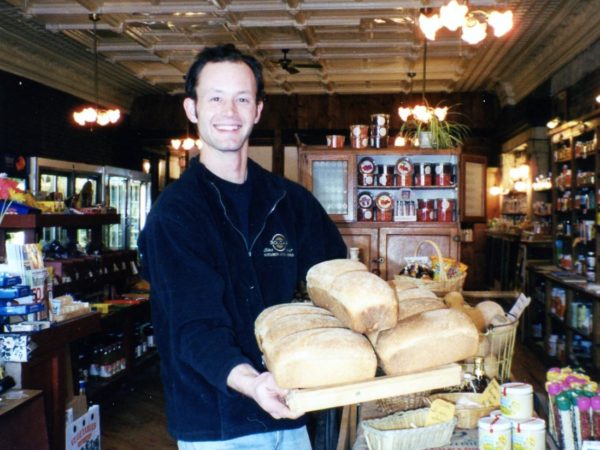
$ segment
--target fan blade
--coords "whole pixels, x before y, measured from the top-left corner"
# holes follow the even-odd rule
[[[281,67],[285,70],[290,74],[295,74],[299,73],[299,70],[294,66],[288,64],[288,65],[283,66]]]

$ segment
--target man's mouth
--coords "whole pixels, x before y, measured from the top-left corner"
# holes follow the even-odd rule
[[[219,131],[236,131],[240,129],[241,127],[241,125],[233,125],[235,124],[229,125],[225,124],[221,124],[219,125],[215,125],[215,128]]]

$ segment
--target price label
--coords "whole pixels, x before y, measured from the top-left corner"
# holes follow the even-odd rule
[[[455,413],[455,405],[449,402],[445,401],[441,399],[435,399],[432,403],[429,411],[426,418],[425,426],[433,425],[439,423],[444,423],[450,421],[453,417]]]

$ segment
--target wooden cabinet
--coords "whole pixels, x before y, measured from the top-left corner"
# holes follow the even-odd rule
[[[445,257],[460,258],[459,222],[460,149],[447,149],[426,151],[412,148],[362,149],[334,149],[316,146],[301,146],[299,152],[299,181],[311,191],[336,223],[348,247],[360,248],[360,260],[385,279],[392,279],[404,264],[404,256],[414,256],[417,245],[424,240],[430,240],[436,243]],[[384,194],[392,201],[392,209],[381,215],[377,208],[377,199]],[[366,159],[375,170],[371,177],[361,173],[361,165]],[[434,250],[429,246],[423,246],[421,255],[434,255]],[[374,205],[366,207],[362,200],[364,194]],[[408,163],[409,173],[405,165],[398,167],[401,160]],[[417,168],[423,176],[417,179]]]

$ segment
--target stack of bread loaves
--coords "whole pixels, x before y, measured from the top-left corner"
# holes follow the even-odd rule
[[[408,283],[387,282],[369,271],[365,265],[356,261],[340,259],[323,262],[312,267],[307,274],[307,289],[313,304],[289,303],[268,308],[256,319],[255,328],[257,342],[263,353],[266,364],[280,386],[286,388],[306,388],[360,381],[373,378],[378,364],[388,376],[417,372],[473,356],[477,352],[478,338],[477,329],[467,315],[455,309],[449,308],[432,292]]]

